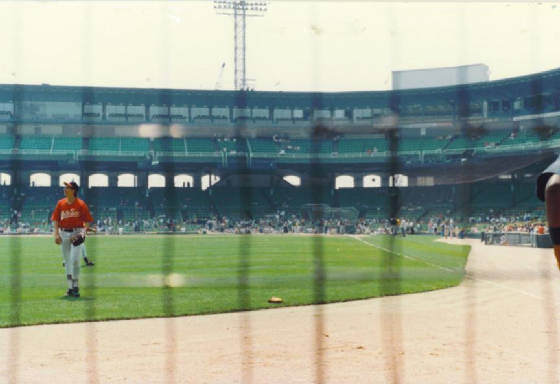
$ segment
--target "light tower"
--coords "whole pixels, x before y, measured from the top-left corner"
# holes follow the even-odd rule
[[[235,90],[243,90],[247,89],[246,63],[246,17],[263,16],[267,10],[268,0],[255,1],[235,0],[214,0],[214,8],[217,14],[228,15],[234,17],[234,82]]]

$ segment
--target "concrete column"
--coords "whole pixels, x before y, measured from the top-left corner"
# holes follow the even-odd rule
[[[311,179],[309,175],[307,174],[301,174],[300,177],[301,184],[299,185],[302,187],[310,187],[311,185]]]
[[[165,186],[168,187],[174,187],[174,176],[176,175],[169,173],[164,173],[165,181]]]
[[[353,175],[354,179],[354,187],[357,188],[363,188],[363,183],[364,175],[362,174]]]
[[[390,176],[391,175],[385,174],[381,174],[379,175],[380,181],[380,187],[387,187],[389,186]]]
[[[337,175],[335,174],[329,174],[327,177],[327,185],[328,187],[331,191],[335,189],[336,183],[336,179]]]
[[[30,185],[30,175],[37,172],[35,171],[24,171],[20,169],[19,168],[18,172],[14,172],[13,169],[11,173],[12,180],[12,184],[15,185],[22,186],[26,187]]]
[[[117,187],[118,185],[118,175],[120,175],[116,172],[109,172],[107,173],[108,177],[108,187]]]
[[[511,200],[511,207],[515,207],[517,196],[517,185],[521,180],[521,175],[518,173],[514,173],[510,182]]]
[[[64,172],[57,171],[53,171],[55,172],[49,172],[49,174],[51,177],[51,187],[56,187],[58,186],[60,175]]]
[[[388,176],[384,175],[379,175],[380,187],[387,187],[388,185],[388,180],[389,180]]]
[[[84,170],[81,170],[77,172],[79,176],[80,180],[79,186],[80,184],[80,189],[89,189],[90,185],[89,184],[89,179],[90,173],[89,173]]]
[[[136,176],[137,182],[137,187],[142,188],[147,188],[148,184],[148,172],[138,172]]]
[[[192,187],[196,189],[201,189],[201,185],[202,183],[201,179],[202,177],[202,173],[198,172],[192,174],[193,179],[193,183]]]

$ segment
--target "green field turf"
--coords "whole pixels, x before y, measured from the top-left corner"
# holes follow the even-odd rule
[[[81,299],[63,297],[67,288],[60,250],[50,237],[4,237],[0,243],[0,327],[46,323],[202,314],[273,307],[266,301],[272,296],[282,297],[286,306],[341,301],[432,290],[455,286],[462,281],[469,248],[435,242],[433,237],[414,236],[391,238],[384,236],[363,236],[362,241],[349,237],[269,236],[160,236],[90,237],[87,241],[89,256],[97,264],[93,267],[82,267],[80,281]]]

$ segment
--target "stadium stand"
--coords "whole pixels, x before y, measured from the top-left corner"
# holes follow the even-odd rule
[[[177,224],[181,223],[206,221],[215,218],[233,221],[247,219],[260,220],[277,215],[288,218],[303,218],[304,207],[311,205],[322,205],[327,207],[353,209],[357,212],[359,218],[376,223],[383,223],[390,216],[392,200],[398,202],[396,213],[398,217],[426,226],[429,218],[453,218],[459,223],[476,219],[486,221],[492,218],[520,218],[527,217],[536,220],[542,220],[544,216],[542,205],[534,196],[533,184],[519,182],[514,189],[508,182],[491,183],[481,182],[467,186],[445,185],[428,187],[390,188],[358,188],[338,189],[280,186],[273,188],[237,188],[222,184],[203,191],[195,188],[136,188],[96,187],[82,190],[81,195],[88,203],[98,225],[107,226],[110,222],[112,228],[124,227],[126,231],[153,228],[155,222]],[[14,223],[49,231],[49,217],[55,202],[62,197],[62,187],[28,187],[18,190],[10,186],[1,186],[0,191],[0,223]]]
[[[539,135],[538,133],[532,130],[521,130],[517,132],[512,132],[501,144],[505,146],[522,145],[526,145],[541,142],[539,141],[554,139],[558,138],[558,131],[552,132],[548,135],[544,136]]]
[[[149,139],[145,138],[140,138],[122,137],[120,147],[122,152],[144,152],[144,153],[148,152],[150,148],[150,144]]]
[[[89,140],[89,144],[88,148],[90,151],[111,152],[120,152],[120,138],[116,137],[90,137]]]
[[[262,153],[271,154],[276,154],[280,151],[280,147],[276,144],[272,138],[259,138],[255,139],[249,139],[248,143],[253,153],[258,154]]]
[[[12,136],[4,135],[0,135],[0,150],[11,150],[16,147],[15,146],[15,138]]]
[[[235,152],[247,152],[247,147],[245,138],[219,138],[217,142],[218,149],[221,151],[230,153]]]
[[[23,136],[21,139],[20,150],[27,151],[51,151],[53,146],[53,137],[41,136]]]
[[[338,143],[338,153],[371,153],[384,152],[388,151],[388,146],[387,142],[385,138],[367,138],[353,139],[341,138]]]
[[[199,138],[190,138],[186,140],[186,147],[188,153],[212,153],[217,152],[218,148],[217,149],[216,144],[213,139]]]
[[[54,138],[53,151],[77,151],[82,149],[82,137],[73,137],[55,136]]]
[[[154,90],[140,89],[92,88],[85,92],[76,87],[0,85],[0,167],[8,173],[28,171],[111,172],[121,171],[141,175],[169,171],[187,174],[215,174],[226,180],[230,176],[254,171],[272,178],[288,174],[297,174],[309,179],[315,171],[319,186],[313,189],[307,184],[298,188],[283,183],[246,189],[219,183],[209,189],[191,188],[149,188],[145,186],[123,189],[115,187],[83,189],[84,196],[91,201],[95,213],[106,221],[127,223],[221,217],[265,217],[279,214],[301,216],[303,207],[313,203],[335,208],[353,207],[363,220],[382,221],[390,214],[390,202],[398,201],[398,214],[419,222],[435,217],[453,217],[458,220],[468,217],[542,217],[542,205],[533,195],[534,178],[560,149],[560,68],[551,71],[454,89],[449,87],[402,91],[396,99],[390,91],[328,93],[317,99],[317,94],[302,92],[247,92],[243,105],[237,105],[237,93],[229,91],[157,90],[161,100],[153,98]],[[29,189],[26,181],[18,180],[13,187],[2,186],[4,197],[0,199],[0,218],[40,224],[60,193],[59,187]],[[375,173],[383,176],[383,188],[333,189],[333,178],[342,174],[356,176]],[[499,171],[483,170],[460,185],[439,176],[444,173],[467,173],[489,159],[503,165]],[[399,172],[410,176],[411,187],[394,189],[386,187],[391,165],[396,164]],[[398,156],[389,152],[389,135],[396,130]],[[437,181],[428,186],[416,181],[429,174]],[[243,213],[242,201],[245,194],[252,195],[247,212]],[[498,173],[511,174],[511,180],[498,179]],[[145,137],[146,126],[154,129],[153,137]],[[312,141],[311,132],[321,133],[317,142]],[[177,213],[169,218],[169,206]],[[14,101],[16,92],[22,99]],[[20,168],[12,172],[13,163]],[[398,104],[389,106],[389,99]],[[311,171],[310,164],[319,165]]]
[[[234,188],[218,187],[211,190],[210,198],[218,216],[224,216],[236,219],[242,218],[244,219],[261,217],[272,214],[275,212],[269,201],[265,196],[266,191],[259,188],[254,189],[246,188]],[[245,206],[244,198],[247,199],[247,206]]]
[[[398,152],[421,151],[427,151],[440,150],[444,148],[448,144],[448,139],[442,138],[435,138],[428,137],[424,138],[402,138],[398,143]]]
[[[183,155],[186,151],[186,144],[185,139],[167,138],[158,138],[154,140],[154,150],[158,152],[162,152],[166,153],[171,152],[175,152]]]
[[[505,139],[506,135],[505,133],[499,134],[490,134],[475,138],[470,138],[462,136],[455,136],[445,150],[462,149],[471,149],[478,148],[493,147],[501,144],[504,139]]]

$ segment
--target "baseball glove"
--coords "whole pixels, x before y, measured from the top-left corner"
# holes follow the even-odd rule
[[[73,246],[78,246],[83,243],[84,243],[85,239],[85,236],[81,233],[77,233],[71,236],[70,240]]]

